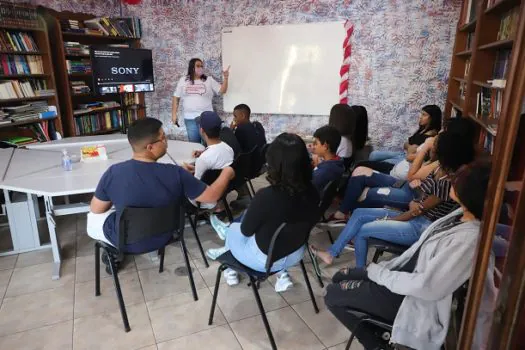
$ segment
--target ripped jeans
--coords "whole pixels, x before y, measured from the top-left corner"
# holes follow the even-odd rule
[[[403,210],[408,208],[408,204],[414,199],[415,195],[409,185],[408,181],[400,188],[392,188],[392,186],[399,180],[391,176],[374,171],[371,176],[359,175],[361,176],[353,176],[349,178],[344,198],[338,210],[345,214],[359,207],[378,208],[385,206],[389,206]],[[365,188],[369,188],[366,197],[363,201],[357,201]]]

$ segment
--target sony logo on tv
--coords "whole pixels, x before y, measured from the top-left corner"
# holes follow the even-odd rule
[[[138,74],[140,68],[126,67],[111,67],[111,74]]]

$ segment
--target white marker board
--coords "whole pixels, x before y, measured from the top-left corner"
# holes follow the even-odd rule
[[[222,59],[224,68],[231,66],[228,92],[224,95],[224,110],[231,113],[236,105],[242,103],[249,105],[253,113],[290,114],[327,115],[333,105],[339,102],[339,88],[340,78],[339,73],[343,59],[343,44],[345,37],[344,22],[339,22],[288,25],[248,26],[224,28],[222,32]]]

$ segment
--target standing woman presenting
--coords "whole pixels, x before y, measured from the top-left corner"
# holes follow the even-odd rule
[[[182,98],[182,114],[186,127],[189,141],[200,143],[201,139],[198,126],[196,119],[203,111],[213,111],[212,100],[214,94],[226,94],[228,86],[229,67],[223,71],[223,85],[219,84],[213,77],[205,75],[203,71],[203,60],[196,58],[189,60],[188,74],[180,79],[173,95],[172,108],[172,120],[175,125],[178,120],[178,112],[179,102]]]

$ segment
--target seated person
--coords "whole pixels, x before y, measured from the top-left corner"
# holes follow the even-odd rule
[[[207,254],[210,258],[214,259],[229,250],[238,261],[256,271],[264,272],[270,240],[278,227],[285,222],[291,223],[311,220],[312,226],[318,221],[320,216],[318,211],[319,195],[312,184],[312,174],[309,156],[304,142],[298,135],[283,133],[276,138],[270,145],[267,152],[268,176],[269,186],[257,192],[243,217],[241,223],[235,222],[228,226],[213,216],[210,221],[220,238],[226,240],[226,247],[208,250]],[[279,237],[274,248],[274,253],[277,258],[272,267],[272,271],[282,271],[297,264],[303,257],[305,246],[309,233],[301,233],[290,231],[285,228]],[[277,291],[284,291],[292,285],[287,273],[282,273],[275,287]],[[223,273],[229,286],[240,283],[236,272],[228,269]]]
[[[462,207],[440,219],[427,228],[418,241],[402,255],[389,261],[383,261],[378,264],[372,263],[365,269],[344,269],[333,276],[333,284],[328,285],[325,300],[328,309],[352,332],[359,319],[346,312],[347,308],[353,308],[393,323],[390,342],[416,349],[440,350],[448,332],[452,301],[452,294],[470,278],[480,230],[480,226],[490,173],[490,164],[476,162],[458,172],[450,190],[450,196]],[[494,282],[494,259],[492,255],[488,268],[485,283],[484,299],[478,319],[482,324],[476,331],[473,349],[481,349],[490,332],[485,327],[490,326],[493,309],[491,301],[495,299],[496,288]],[[381,338],[374,335],[376,328],[369,324],[359,327],[356,336],[366,349],[374,349],[389,346]]]
[[[341,141],[336,153],[340,158],[347,159],[351,158],[353,154],[353,140],[355,133],[357,116],[353,109],[347,104],[336,104],[330,109],[329,121],[328,125],[332,126],[338,131],[341,136]]]
[[[417,154],[422,148],[423,144],[420,144],[414,151],[413,148],[408,149],[406,158],[394,165],[383,161],[378,162],[376,161],[373,162],[369,161],[362,162],[358,165],[360,166],[368,167],[372,169],[392,176],[401,180],[407,180],[409,176],[409,171],[412,163],[415,159]],[[443,126],[443,130],[458,133],[469,139],[474,143],[474,139],[476,134],[476,127],[474,122],[469,118],[450,118]]]
[[[340,235],[328,251],[321,251],[312,246],[312,251],[326,263],[331,264],[334,258],[338,256],[349,242],[353,240],[355,245],[356,267],[362,267],[366,265],[368,248],[367,243],[368,238],[372,237],[394,243],[409,246],[418,240],[421,234],[431,223],[455,210],[457,205],[451,198],[449,194],[451,185],[450,176],[463,165],[471,162],[474,157],[473,145],[458,135],[444,132],[437,138],[436,155],[440,165],[426,179],[421,182],[420,189],[422,193],[421,199],[410,202],[409,210],[401,213],[395,210],[379,208],[360,208],[355,210]]]
[[[87,215],[87,233],[91,238],[116,246],[118,245],[118,233],[116,229],[117,220],[125,207],[159,207],[171,205],[175,202],[183,203],[184,198],[189,198],[204,203],[213,203],[221,197],[234,175],[233,169],[229,167],[225,168],[219,177],[212,185],[208,186],[197,179],[177,165],[157,163],[158,159],[165,155],[167,148],[167,140],[159,120],[151,118],[146,118],[133,122],[129,127],[127,136],[133,151],[132,159],[113,165],[106,170],[99,182],[90,206],[90,211]],[[172,232],[159,236],[150,238],[146,241],[141,241],[127,246],[126,250],[130,253],[139,253],[162,245],[171,239]]]
[[[361,207],[374,208],[386,206],[404,210],[408,209],[408,205],[416,196],[416,192],[414,189],[419,187],[421,182],[418,180],[423,180],[439,166],[434,150],[434,138],[428,138],[422,146],[417,158],[412,165],[410,171],[410,183],[376,171],[366,167],[359,166],[353,171],[352,175],[348,180],[343,199],[337,211],[331,215],[328,221],[330,225],[339,225],[348,221],[349,213],[355,209]],[[429,153],[430,157],[429,162],[423,162]]]
[[[341,137],[338,131],[333,127],[327,125],[316,130],[313,136],[314,138],[312,149],[314,157],[314,167],[312,183],[320,194],[324,188],[330,181],[339,180],[344,172],[344,164],[340,157],[336,155],[336,153]]]
[[[423,143],[429,137],[436,136],[441,129],[442,111],[437,105],[428,105],[423,107],[420,114],[418,130],[413,135],[409,137],[407,142],[404,144],[403,149],[409,154],[414,153],[416,148]],[[374,151],[370,154],[369,161],[383,161],[391,164],[392,166],[405,159],[405,152],[378,151]]]

